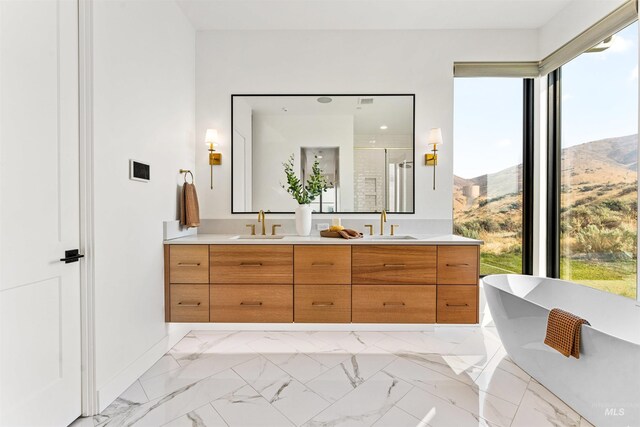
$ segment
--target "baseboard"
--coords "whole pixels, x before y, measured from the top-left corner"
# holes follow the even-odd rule
[[[357,331],[399,332],[410,331],[432,331],[436,328],[442,328],[466,326],[467,327],[480,326],[477,324],[374,324],[338,323],[331,324],[325,323],[318,324],[310,323],[188,323],[189,330],[198,331]]]
[[[100,413],[105,409],[155,363],[170,349],[188,333],[193,329],[190,324],[170,324],[168,330],[168,334],[137,359],[118,374],[118,375],[97,391],[98,409]]]

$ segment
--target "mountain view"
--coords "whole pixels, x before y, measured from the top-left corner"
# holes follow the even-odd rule
[[[562,149],[561,208],[561,271],[564,278],[626,296],[635,297],[637,221],[637,134],[594,141]],[[468,179],[454,176],[454,212],[455,232],[464,236],[483,239],[481,274],[521,272],[522,186],[522,164],[495,173]]]

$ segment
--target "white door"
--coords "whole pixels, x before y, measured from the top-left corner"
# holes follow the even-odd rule
[[[67,264],[60,261],[66,250],[79,248],[78,35],[77,0],[0,0],[0,325],[0,426],[66,426],[81,413],[80,322],[80,261]]]

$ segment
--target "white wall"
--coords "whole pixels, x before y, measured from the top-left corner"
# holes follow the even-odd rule
[[[539,59],[544,58],[577,36],[627,1],[628,0],[573,0],[546,24],[539,29]]]
[[[252,210],[294,211],[298,203],[281,187],[281,183],[286,183],[285,176],[281,164],[294,154],[295,170],[299,171],[301,167],[300,147],[339,147],[340,209],[353,210],[353,165],[354,115],[288,115],[254,115],[253,185]],[[239,196],[234,193],[234,199]]]
[[[231,218],[230,199],[230,95],[245,93],[416,93],[416,189],[416,218],[441,219],[451,220],[453,176],[452,168],[453,88],[452,66],[454,61],[522,61],[538,59],[537,30],[518,31],[216,31],[198,32],[196,42],[196,127],[198,140],[196,156],[197,180],[199,186],[202,218]],[[224,165],[214,168],[217,185],[213,191],[208,188],[209,174],[206,151],[200,143],[208,127],[220,129]],[[421,164],[426,150],[426,137],[431,126],[443,128],[444,143],[439,154],[437,190],[431,190],[432,169]]]
[[[176,217],[177,186],[182,180],[178,173],[179,168],[194,168],[195,79],[195,31],[173,1],[137,1],[95,0],[94,5],[94,141],[95,147],[94,170],[95,192],[95,293],[96,375],[100,409],[104,407],[159,358],[170,329],[164,321],[163,256],[163,236],[162,221]],[[151,164],[151,180],[148,184],[128,180],[128,164],[130,157]]]

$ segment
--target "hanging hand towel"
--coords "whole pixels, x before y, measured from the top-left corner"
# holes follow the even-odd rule
[[[573,314],[557,308],[553,308],[548,317],[547,331],[544,343],[558,351],[566,357],[572,356],[576,358],[580,358],[579,350],[580,346],[581,328],[583,324],[590,325],[588,321]]]
[[[183,186],[180,201],[180,224],[189,228],[200,226],[199,207],[198,200],[195,186],[191,183],[185,182]]]

